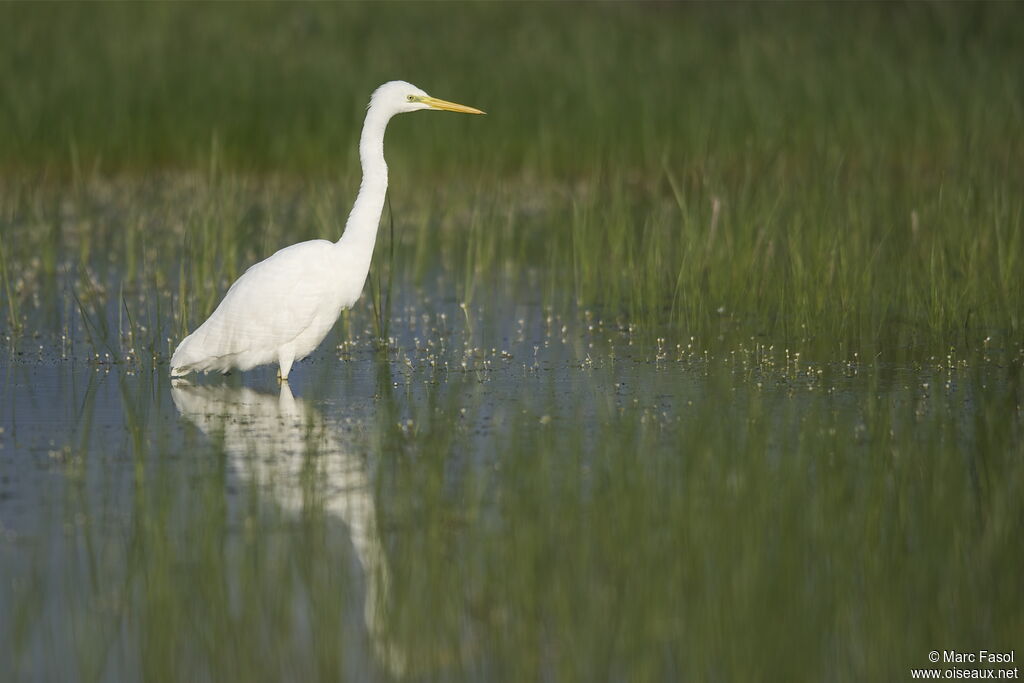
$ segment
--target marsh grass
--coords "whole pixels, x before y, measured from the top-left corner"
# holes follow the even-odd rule
[[[596,5],[579,14],[566,7],[386,6],[292,7],[204,8],[201,19],[179,7],[8,6],[0,65],[7,106],[0,144],[6,169],[45,168],[47,180],[5,189],[5,271],[37,255],[49,280],[76,233],[82,266],[101,260],[120,263],[130,291],[176,286],[177,295],[161,313],[173,315],[172,342],[195,326],[248,264],[306,236],[337,238],[358,170],[352,167],[361,97],[405,58],[417,65],[408,76],[442,94],[486,105],[487,119],[426,116],[393,124],[387,147],[402,211],[395,241],[375,262],[378,270],[430,278],[439,264],[454,273],[460,301],[471,307],[484,280],[502,276],[551,305],[600,309],[653,336],[716,338],[724,328],[790,345],[806,340],[863,352],[891,354],[973,344],[986,337],[1020,338],[1024,275],[1021,262],[1024,92],[1011,67],[1021,52],[1009,29],[1020,15],[1013,5],[794,8]],[[180,183],[174,199],[161,192],[159,177],[149,192],[121,179],[115,216],[101,206],[110,181],[153,166],[203,168]],[[415,27],[454,37],[470,29],[489,45],[515,46],[530,36],[529,52],[490,49],[464,60],[469,43],[451,39],[440,61],[416,41],[394,41]],[[75,231],[60,225],[56,196],[67,207],[88,224]],[[12,294],[7,285],[4,298],[9,326],[31,288]],[[45,188],[69,168],[76,189],[70,197]],[[46,50],[31,49],[42,30],[52,34]],[[282,181],[266,180],[263,168],[286,173]],[[190,36],[189,49],[169,37],[176,31]],[[286,49],[289,37],[302,39],[303,50]],[[376,279],[374,303],[388,300]],[[228,44],[217,30],[232,25]]]
[[[57,263],[116,270],[103,274],[105,291],[141,292],[173,288],[178,295],[162,304],[162,349],[192,329],[245,267],[286,244],[318,235],[336,240],[358,181],[355,147],[363,99],[376,83],[399,72],[445,96],[485,106],[488,118],[425,115],[395,119],[388,138],[393,197],[401,208],[393,250],[377,252],[376,272],[422,283],[442,269],[454,281],[455,296],[470,309],[496,275],[548,306],[597,310],[654,337],[714,339],[731,329],[736,340],[757,334],[785,347],[810,340],[829,350],[916,357],[987,338],[1018,339],[1021,332],[1024,96],[1012,66],[1022,57],[1011,27],[1022,22],[1015,5],[856,7],[588,6],[582,13],[568,7],[370,5],[207,7],[197,14],[173,7],[7,5],[0,61],[6,108],[0,111],[6,271],[15,283],[38,257],[43,283],[56,280]],[[25,315],[36,289],[4,286],[7,325]],[[425,31],[449,37],[442,55],[407,36]],[[387,301],[375,274],[375,301]]]
[[[0,285],[2,285],[5,301],[5,307],[7,314],[7,326],[16,336],[20,333],[22,324],[19,313],[19,301],[12,291],[8,274],[6,250],[3,244],[2,236],[0,236]]]
[[[365,463],[391,575],[385,629],[410,662],[405,678],[435,680],[891,680],[939,647],[1010,649],[1024,627],[1020,579],[1024,260],[1024,99],[1019,5],[307,4],[0,5],[0,277],[3,335],[0,453],[0,511],[39,508],[24,534],[0,526],[0,563],[15,579],[1,582],[0,656],[22,678],[387,680],[361,609],[367,590],[353,539],[315,497],[294,516],[264,488],[234,481],[226,428],[202,434],[177,413],[166,383],[166,359],[249,265],[301,239],[337,239],[359,183],[355,142],[366,96],[378,83],[398,76],[489,112],[487,118],[421,114],[395,119],[387,140],[391,187],[366,294],[295,376],[295,390]],[[226,389],[261,385],[271,405],[280,398],[271,375],[260,370],[219,380]],[[307,433],[309,463],[323,455]],[[247,424],[225,410],[223,425]]]
[[[801,197],[811,208],[778,198],[769,206],[755,195],[736,198],[693,189],[684,213],[678,202],[649,189],[626,190],[614,179],[590,189],[547,193],[506,185],[494,195],[457,197],[459,188],[429,198],[410,191],[400,215],[385,217],[366,300],[378,337],[386,339],[394,292],[431,292],[465,305],[463,325],[497,285],[508,298],[582,317],[585,311],[648,338],[667,337],[674,343],[696,338],[704,346],[723,351],[754,335],[767,345],[811,352],[821,361],[879,356],[888,361],[921,360],[953,347],[971,349],[990,339],[1011,350],[1019,337],[1023,279],[1022,206],[1007,188],[965,206],[963,198],[949,198],[922,210],[895,208],[876,224],[860,216],[866,209],[830,188],[808,188]],[[43,210],[30,221],[17,216],[5,227],[5,318],[9,330],[55,334],[68,328],[98,330],[108,323],[132,338],[129,346],[163,359],[168,349],[210,313],[234,278],[252,263],[301,237],[337,239],[346,209],[331,183],[224,180],[208,187],[187,178],[165,175],[156,194],[132,180],[84,185],[84,200],[56,215]],[[826,212],[832,212],[835,230],[816,229]],[[59,248],[50,245],[54,229],[66,235]],[[130,261],[136,265],[132,278],[117,264]],[[89,333],[95,346],[110,334]],[[99,198],[113,187],[118,196],[112,201]]]

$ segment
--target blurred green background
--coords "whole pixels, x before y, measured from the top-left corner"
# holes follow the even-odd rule
[[[469,302],[479,275],[501,270],[513,279],[539,266],[544,304],[594,306],[654,335],[717,337],[724,311],[740,336],[763,335],[784,345],[809,336],[840,350],[923,357],[996,334],[1019,338],[1024,292],[1021,188],[1024,184],[1024,93],[1021,6],[1012,3],[704,4],[637,3],[53,4],[6,4],[0,7],[0,162],[10,254],[47,252],[32,224],[51,202],[37,194],[44,185],[114,177],[129,196],[128,182],[197,169],[221,180],[312,182],[302,190],[266,187],[256,192],[324,207],[316,224],[257,225],[264,241],[258,253],[238,252],[237,222],[268,209],[217,195],[218,215],[203,219],[218,229],[220,251],[186,254],[179,235],[160,249],[177,261],[220,262],[230,275],[272,250],[311,235],[336,239],[358,181],[357,142],[362,113],[372,89],[387,79],[408,79],[437,96],[484,108],[487,119],[434,114],[395,119],[386,144],[399,215],[398,272],[426,273],[425,264],[445,263],[463,300]],[[96,220],[89,231],[101,237],[109,221]],[[210,312],[212,294],[194,316]],[[164,215],[164,225],[191,219]],[[129,249],[118,261],[139,260]]]
[[[942,174],[968,156],[986,158],[1004,172],[1022,155],[1021,9],[1013,3],[810,4],[536,3],[254,3],[172,3],[122,4],[12,3],[0,7],[0,160],[4,166],[45,165],[65,169],[73,158],[108,172],[156,165],[189,166],[204,158],[214,137],[233,168],[304,171],[333,170],[349,162],[368,93],[382,81],[403,78],[443,97],[478,105],[491,113],[487,126],[475,133],[471,150],[430,159],[431,169],[472,162],[476,168],[507,173],[587,173],[597,164],[656,168],[664,157],[713,158],[741,173],[745,165],[784,157],[795,172],[838,154],[850,169],[876,164],[903,173]],[[455,133],[447,123],[444,134],[419,120],[388,152],[393,157],[414,159],[437,152]]]

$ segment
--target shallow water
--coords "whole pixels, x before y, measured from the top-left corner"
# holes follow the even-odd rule
[[[800,357],[751,341],[726,350],[643,338],[583,310],[567,317],[492,295],[486,305],[463,311],[453,302],[418,294],[396,302],[386,351],[376,346],[368,309],[358,308],[280,388],[271,368],[171,385],[164,364],[98,356],[80,341],[73,353],[45,336],[8,345],[2,358],[0,525],[0,655],[20,680],[508,679],[900,679],[937,647],[1013,649],[1021,635],[1021,423],[1020,352],[987,349],[911,365]]]

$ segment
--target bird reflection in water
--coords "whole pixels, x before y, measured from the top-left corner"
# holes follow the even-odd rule
[[[180,414],[213,439],[223,439],[224,450],[238,477],[270,493],[283,510],[289,513],[300,513],[308,506],[322,507],[324,512],[339,519],[349,528],[352,544],[365,576],[364,620],[377,657],[393,675],[403,674],[405,667],[404,657],[387,635],[383,618],[389,599],[389,576],[385,554],[380,540],[370,479],[363,461],[343,445],[336,430],[327,424],[315,406],[294,397],[287,383],[281,385],[279,396],[261,393],[247,387],[199,386],[176,379],[172,385],[172,399]],[[315,471],[316,489],[310,490],[310,467]]]

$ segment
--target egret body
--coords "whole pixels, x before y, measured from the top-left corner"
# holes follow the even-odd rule
[[[359,143],[362,177],[360,188],[339,242],[313,240],[291,245],[249,268],[232,286],[210,317],[177,346],[170,363],[170,376],[180,376],[195,371],[247,370],[260,365],[278,362],[280,378],[286,380],[293,362],[309,355],[330,331],[343,309],[351,307],[359,298],[368,273],[388,184],[387,167],[383,152],[383,140],[388,121],[396,114],[428,109],[483,114],[478,109],[433,98],[418,87],[403,81],[391,81],[377,88],[371,96]]]

